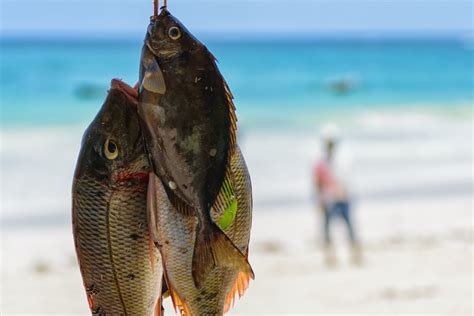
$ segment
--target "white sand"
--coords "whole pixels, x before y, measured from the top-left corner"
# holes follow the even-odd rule
[[[257,277],[243,298],[236,303],[231,315],[322,314],[414,314],[473,315],[473,299],[472,128],[471,119],[444,119],[438,116],[417,114],[393,118],[393,114],[371,113],[354,120],[343,132],[355,159],[353,179],[356,198],[354,214],[363,249],[364,262],[361,266],[351,265],[344,227],[336,224],[334,233],[338,263],[334,268],[326,266],[320,244],[321,227],[319,214],[313,209],[310,182],[311,165],[319,151],[311,129],[280,132],[246,131],[242,144],[253,178],[255,202],[250,259]],[[87,303],[76,263],[69,219],[69,194],[73,167],[81,132],[70,129],[58,131],[37,131],[32,134],[9,131],[2,131],[2,148],[1,315],[88,315]],[[173,314],[171,304],[166,302],[166,315]],[[29,137],[30,146],[23,146],[25,134]],[[51,154],[59,151],[61,156]]]

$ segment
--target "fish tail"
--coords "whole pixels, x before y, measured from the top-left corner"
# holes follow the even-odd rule
[[[217,225],[212,222],[202,227],[200,222],[198,224],[193,256],[192,269],[193,278],[196,288],[200,289],[208,274],[217,266],[222,266],[237,269],[254,280],[254,273],[246,257],[233,243]]]

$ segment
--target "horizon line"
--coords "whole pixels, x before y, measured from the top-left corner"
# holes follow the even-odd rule
[[[446,40],[469,41],[474,40],[474,34],[472,30],[446,31],[421,31],[403,32],[387,31],[383,32],[371,31],[363,32],[359,31],[339,30],[341,31],[321,32],[288,32],[266,31],[255,32],[239,31],[213,32],[204,31],[196,32],[197,37],[201,37],[208,40],[228,40],[232,41],[239,40],[292,40],[318,39],[329,40],[415,40]],[[113,40],[122,40],[127,41],[144,38],[146,32],[99,32],[92,33],[88,32],[60,32],[54,31],[41,34],[33,34],[26,32],[0,32],[0,40],[39,40]]]

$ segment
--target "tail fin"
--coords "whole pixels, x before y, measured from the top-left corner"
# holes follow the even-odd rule
[[[254,280],[254,273],[246,257],[220,229],[216,224],[213,223],[202,230],[199,223],[198,224],[193,256],[192,271],[193,278],[195,285],[199,290],[209,273],[217,266],[222,266],[237,269]]]

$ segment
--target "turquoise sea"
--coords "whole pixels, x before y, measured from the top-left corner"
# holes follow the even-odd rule
[[[218,59],[220,67],[234,94],[240,117],[253,124],[261,124],[343,113],[349,110],[412,106],[436,107],[450,111],[472,105],[474,81],[473,76],[473,49],[467,42],[452,40],[381,40],[369,39],[359,40],[297,39],[250,40],[246,41],[209,39],[205,42]],[[138,38],[126,40],[39,40],[3,39],[1,43],[1,126],[67,125],[87,122],[93,117],[103,100],[111,78],[121,78],[131,84],[137,81],[139,60],[142,40]]]
[[[472,306],[472,262],[473,114],[473,49],[465,42],[450,40],[249,40],[245,41],[209,39],[204,41],[219,60],[221,69],[235,96],[239,122],[239,142],[251,176],[253,206],[250,259],[258,275],[245,297],[236,304],[235,315],[339,313],[378,314],[396,313],[469,314]],[[137,80],[141,38],[120,41],[78,40],[2,40],[0,63],[0,247],[5,304],[0,307],[0,315],[83,315],[90,314],[74,252],[73,236],[71,232],[71,185],[84,131],[101,106],[111,78],[118,77],[132,84]],[[336,223],[333,232],[337,266],[326,267],[322,239],[321,213],[317,208],[313,171],[315,164],[324,154],[320,135],[329,121],[339,130],[338,154],[344,179],[354,199],[352,215],[362,244],[364,263],[353,267],[344,229]],[[296,293],[292,288],[305,288],[310,295]],[[170,300],[165,300],[166,314],[173,309]]]

